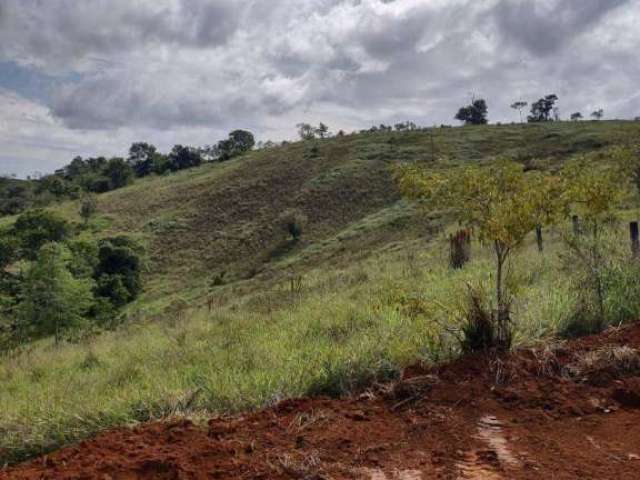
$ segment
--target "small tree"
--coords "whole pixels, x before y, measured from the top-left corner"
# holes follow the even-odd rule
[[[607,230],[615,223],[619,209],[627,193],[624,187],[629,180],[623,167],[598,167],[592,156],[582,156],[566,164],[561,172],[563,193],[560,202],[563,206],[567,218],[580,218],[580,230],[563,236],[571,256],[568,262],[572,270],[583,274],[579,281],[579,299],[582,303],[578,321],[583,322],[593,321],[584,330],[588,332],[598,331],[602,329],[607,318],[605,306],[607,291],[605,278],[608,270],[606,234]],[[595,312],[589,311],[591,300],[595,299]]]
[[[429,209],[443,208],[451,212],[455,220],[472,229],[481,241],[492,244],[496,262],[495,291],[496,310],[494,318],[495,326],[495,346],[508,349],[511,339],[509,312],[510,298],[505,290],[504,265],[526,236],[540,224],[551,222],[556,215],[554,198],[558,197],[560,192],[557,181],[538,172],[525,173],[521,165],[505,159],[487,167],[474,166],[438,172],[426,171],[414,166],[405,166],[398,169],[396,176],[401,192],[410,199],[423,200]]]
[[[128,162],[134,170],[136,176],[141,177],[149,175],[153,173],[156,160],[159,155],[155,146],[145,142],[138,142],[132,144],[129,150]]]
[[[244,130],[235,130],[229,133],[228,139],[219,141],[215,149],[215,154],[220,161],[225,161],[249,151],[253,149],[256,144],[254,136],[250,131]]]
[[[595,120],[597,121],[601,120],[604,114],[604,113],[603,109],[599,109],[591,113],[591,117]]]
[[[463,122],[467,125],[481,125],[487,123],[487,117],[488,109],[486,101],[483,99],[478,99],[473,101],[470,105],[460,108],[454,118],[462,122]]]
[[[86,279],[75,279],[66,266],[71,259],[69,252],[62,244],[48,243],[41,248],[37,259],[31,266],[26,275],[23,288],[23,300],[18,308],[19,325],[23,334],[40,336],[53,335],[57,344],[62,337],[64,331],[80,325],[85,315],[91,307],[93,301],[92,290],[92,283]]]
[[[307,223],[307,219],[306,215],[297,209],[287,209],[279,216],[278,221],[279,226],[295,241],[299,240]]]
[[[199,151],[195,148],[181,145],[175,145],[172,150],[169,156],[169,168],[173,171],[194,167],[200,165],[202,162],[202,158]]]
[[[110,189],[117,189],[127,185],[133,181],[134,172],[130,165],[122,158],[113,158],[107,161],[103,174],[109,179],[110,185]]]
[[[315,132],[322,139],[326,138],[328,136],[329,132],[329,127],[323,123],[321,121]]]
[[[531,114],[527,118],[529,122],[543,122],[552,120],[551,115],[554,109],[555,104],[558,100],[558,96],[554,94],[550,94],[540,99],[536,102],[532,103],[531,108]]]
[[[583,117],[581,113],[580,112],[576,112],[571,114],[570,119],[573,121],[577,121],[582,120]]]
[[[520,117],[520,122],[523,123],[522,109],[528,106],[528,102],[522,101],[517,101],[511,105],[511,109],[518,110]]]
[[[315,129],[310,124],[306,123],[300,123],[296,125],[298,132],[299,137],[303,140],[310,140],[315,138]]]
[[[79,213],[83,221],[85,226],[87,225],[92,216],[96,213],[97,209],[97,201],[94,195],[88,194],[82,198]]]
[[[17,243],[15,238],[11,236],[3,233],[0,237],[0,275],[4,272],[5,268],[11,264],[16,260],[17,256]]]
[[[58,215],[49,211],[39,209],[25,212],[18,217],[11,230],[11,235],[17,239],[20,252],[22,257],[29,259],[35,259],[40,248],[45,244],[49,242],[60,242],[68,238],[71,232],[71,228],[67,221]]]

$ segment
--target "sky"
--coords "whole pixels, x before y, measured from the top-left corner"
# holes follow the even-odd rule
[[[490,122],[518,121],[518,113],[509,107],[516,99],[531,102],[549,93],[558,94],[561,117],[604,109],[605,118],[633,118],[640,115],[640,0],[0,0],[0,174],[26,175],[51,172],[77,156],[124,156],[133,141],[149,141],[165,152],[177,143],[198,146],[213,144],[237,128],[252,130],[260,141],[295,139],[297,122],[325,123],[334,131],[349,131],[408,120],[424,126],[457,123],[452,116],[473,97],[487,99]]]

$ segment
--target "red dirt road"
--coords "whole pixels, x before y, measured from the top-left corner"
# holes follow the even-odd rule
[[[622,345],[640,349],[640,324],[553,348],[524,350],[504,358],[471,357],[430,371],[417,366],[406,370],[404,379],[396,384],[378,386],[355,398],[338,400],[322,399],[288,400],[261,412],[210,421],[208,427],[200,428],[185,420],[108,432],[96,438],[0,473],[0,479],[337,479],[406,480],[429,479],[599,479],[640,479],[640,354],[634,350],[610,348]],[[603,357],[615,359],[597,363]]]

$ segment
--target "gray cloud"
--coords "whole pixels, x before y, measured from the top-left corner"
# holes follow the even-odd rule
[[[221,132],[238,127],[253,127],[260,136],[292,137],[297,121],[324,121],[337,129],[361,128],[374,123],[410,119],[422,124],[453,123],[452,114],[472,93],[487,97],[492,121],[508,121],[515,118],[509,106],[516,98],[532,101],[552,91],[560,95],[563,112],[603,107],[608,116],[637,116],[640,67],[635,59],[640,41],[640,0],[282,0],[50,0],[0,0],[0,61],[14,62],[56,78],[44,106],[66,138],[91,132],[91,137],[130,139],[124,132],[145,132],[153,138],[172,138],[185,143],[201,141],[204,131]]]
[[[559,50],[575,37],[597,22],[610,11],[632,2],[628,0],[543,0],[536,1],[520,0],[501,0],[494,8],[491,14],[495,19],[498,27],[506,41],[514,41],[535,55],[548,55]]]

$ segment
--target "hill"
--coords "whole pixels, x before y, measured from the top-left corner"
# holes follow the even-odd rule
[[[320,395],[339,396],[359,392],[377,382],[398,378],[404,368],[418,360],[434,365],[454,358],[461,352],[454,333],[460,329],[468,284],[486,284],[492,279],[493,253],[483,245],[473,244],[472,262],[460,271],[448,269],[447,232],[456,227],[436,211],[427,217],[399,196],[388,169],[398,161],[417,162],[433,170],[474,163],[485,164],[500,156],[512,157],[530,169],[555,169],[574,154],[605,152],[607,147],[636,140],[640,133],[639,122],[560,123],[452,128],[396,133],[367,133],[255,151],[228,162],[210,164],[164,176],[143,178],[133,185],[98,196],[98,214],[83,235],[98,238],[126,232],[146,244],[148,255],[144,294],[128,308],[126,322],[115,331],[93,332],[58,346],[45,339],[25,347],[0,361],[0,463],[25,459],[92,436],[108,428],[174,416],[187,416],[198,423],[215,415],[267,407],[287,398]],[[545,252],[539,253],[531,237],[511,264],[517,299],[513,306],[515,343],[520,346],[557,335],[576,314],[575,285],[579,282],[558,258],[563,251],[560,226],[545,231]],[[277,223],[282,211],[297,207],[309,220],[299,241],[291,241]],[[78,202],[65,202],[52,208],[78,222]],[[622,283],[619,298],[640,299],[634,283]],[[625,318],[640,313],[640,305],[624,300]],[[619,225],[618,243],[628,250],[626,225]],[[620,215],[629,220],[639,215],[634,202]]]
[[[201,302],[212,293],[224,293],[226,289],[212,288],[215,279],[224,272],[225,283],[232,283],[235,289],[251,290],[258,284],[323,265],[330,259],[333,267],[369,255],[396,242],[408,242],[431,235],[439,227],[437,219],[427,224],[415,216],[413,207],[402,200],[391,179],[389,167],[398,161],[419,162],[433,168],[446,168],[453,165],[488,161],[497,156],[511,157],[531,167],[556,166],[570,155],[595,151],[639,136],[639,122],[556,123],[433,129],[398,133],[368,133],[316,141],[295,143],[282,147],[254,152],[229,162],[210,164],[166,176],[140,179],[136,184],[100,196],[96,235],[103,236],[124,233],[135,235],[147,245],[150,259],[146,295],[138,305],[144,308],[154,303],[161,309],[178,296],[190,302],[196,299]],[[278,216],[288,208],[297,208],[309,219],[300,242],[286,242],[287,236],[278,225]],[[67,217],[77,220],[78,203],[71,202],[60,207]]]

